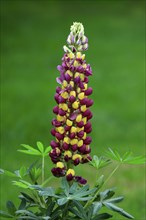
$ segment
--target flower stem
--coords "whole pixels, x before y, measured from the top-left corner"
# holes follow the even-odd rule
[[[44,181],[44,163],[45,163],[44,159],[44,155],[42,155],[42,185]]]
[[[121,164],[122,163],[118,163],[118,164],[115,168],[107,178],[103,184],[102,187],[108,182],[117,170],[120,166]],[[92,203],[96,198],[99,192],[100,191],[98,190],[102,188],[100,186],[99,189],[97,190],[93,198],[86,203],[84,207],[85,208],[92,204]]]
[[[41,186],[44,186],[55,177],[53,176],[51,176],[48,178],[43,182],[42,182]]]
[[[115,168],[107,178],[103,184],[103,186],[107,183],[117,170],[120,166],[122,164],[120,163],[119,162]]]

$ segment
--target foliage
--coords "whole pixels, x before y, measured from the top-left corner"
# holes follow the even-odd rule
[[[7,207],[7,211],[1,211],[0,216],[4,218],[15,219],[50,220],[48,219],[55,220],[73,220],[77,219],[86,220],[93,220],[108,219],[113,217],[114,211],[125,217],[129,219],[133,219],[133,216],[128,213],[118,206],[116,204],[122,201],[125,198],[122,196],[115,197],[115,189],[109,189],[103,190],[103,187],[109,178],[109,176],[105,181],[103,175],[99,177],[95,181],[95,187],[91,189],[88,184],[82,186],[76,182],[70,183],[63,176],[61,183],[61,187],[58,189],[48,186],[47,182],[48,183],[52,178],[44,179],[42,183],[42,173],[44,173],[44,165],[39,167],[37,161],[29,166],[28,168],[23,165],[20,169],[13,172],[1,169],[1,174],[6,175],[10,177],[17,178],[11,182],[16,186],[21,188],[20,195],[19,194],[20,203],[17,208],[12,201],[8,201],[6,205]],[[116,151],[110,149],[106,152],[106,156],[98,158],[97,156],[93,156],[93,160],[89,162],[97,171],[102,168],[110,164],[114,160],[118,160],[118,167],[120,163],[144,164],[144,157],[135,157],[129,152],[125,153],[123,157]],[[19,152],[28,154],[29,155],[39,156],[44,164],[44,157],[47,156],[51,148],[47,147],[45,148],[41,142],[37,142],[37,149],[27,145],[22,145],[26,150],[18,150]],[[106,208],[106,212],[101,210],[104,209]],[[115,170],[111,173],[114,174]],[[43,186],[47,184],[47,186],[45,187]]]

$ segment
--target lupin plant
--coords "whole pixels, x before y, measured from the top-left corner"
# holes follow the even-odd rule
[[[7,201],[7,211],[0,211],[1,219],[8,218],[19,220],[23,219],[42,220],[102,220],[114,217],[112,212],[116,212],[126,218],[133,219],[133,216],[129,214],[121,208],[115,204],[123,201],[123,196],[113,197],[115,193],[114,188],[110,189],[105,189],[106,184],[117,170],[123,164],[144,164],[146,159],[142,156],[134,157],[131,152],[127,152],[122,156],[115,150],[109,148],[105,155],[101,157],[93,156],[93,159],[90,155],[91,150],[90,146],[92,139],[89,135],[92,130],[90,119],[92,118],[92,113],[90,109],[94,101],[89,97],[92,93],[92,89],[88,84],[89,80],[88,77],[92,75],[92,70],[89,64],[86,63],[84,51],[88,49],[88,40],[84,33],[84,28],[81,23],[75,22],[71,27],[67,42],[68,46],[63,47],[65,53],[62,59],[62,64],[57,67],[60,73],[57,82],[61,85],[56,88],[55,100],[57,104],[53,109],[54,114],[56,115],[52,122],[53,127],[51,133],[54,137],[51,142],[51,146],[45,148],[41,142],[37,142],[37,149],[23,144],[24,149],[17,150],[23,153],[40,157],[41,161],[41,167],[39,161],[32,164],[28,167],[23,166],[18,170],[12,172],[2,169],[0,171],[1,173],[17,179],[12,181],[13,185],[22,188],[19,196],[20,204],[17,208],[12,201]],[[76,174],[74,169],[76,165],[88,163],[98,171],[98,178],[91,182],[95,182],[94,186],[91,190],[86,180],[81,176]],[[118,162],[116,166],[106,179],[99,173],[99,169],[108,165],[114,161]],[[48,163],[45,167],[45,158],[48,158],[48,153],[54,165],[51,171],[54,175],[46,178],[44,170],[46,166],[48,172]],[[51,182],[53,176],[58,177],[62,178],[61,185],[57,190],[51,186]],[[104,212],[101,210],[104,206]]]
[[[76,176],[73,167],[81,163],[86,163],[91,160],[90,152],[91,150],[90,145],[92,138],[88,135],[92,130],[90,119],[92,118],[92,113],[90,110],[90,106],[92,106],[93,100],[88,98],[92,93],[92,88],[87,85],[89,81],[88,77],[92,75],[92,71],[90,65],[86,63],[84,51],[88,49],[88,38],[84,34],[84,28],[82,24],[75,22],[71,27],[69,35],[67,39],[68,47],[66,46],[63,47],[65,53],[62,59],[62,64],[57,67],[60,73],[60,77],[57,78],[57,82],[61,85],[56,89],[55,99],[58,105],[54,107],[53,111],[56,115],[56,118],[52,120],[52,125],[55,127],[51,130],[51,134],[56,138],[51,143],[52,150],[50,154],[51,159],[56,165],[52,170],[53,175],[58,177],[66,176],[67,181],[75,180],[82,184],[86,184],[86,180],[80,176]]]

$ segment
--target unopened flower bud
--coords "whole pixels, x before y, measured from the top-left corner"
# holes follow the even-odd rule
[[[75,175],[75,171],[73,169],[69,169],[66,174],[66,179],[69,181],[73,180],[73,179]]]

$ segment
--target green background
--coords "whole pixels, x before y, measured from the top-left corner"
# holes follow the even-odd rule
[[[90,79],[90,86],[92,86],[94,91],[92,97],[95,103],[92,108],[94,116],[92,120],[93,130],[91,134],[93,140],[92,145],[92,154],[102,155],[108,147],[115,149],[122,153],[128,150],[133,151],[135,155],[140,155],[145,153],[144,142],[144,87],[145,89],[144,74],[145,57],[144,48],[145,38],[144,5],[144,1],[128,1],[126,0],[118,1],[30,1],[1,0],[1,167],[8,170],[16,170],[22,165],[28,165],[35,159],[17,152],[23,142],[35,146],[37,140],[41,141],[47,146],[52,138],[50,134],[51,125],[51,121],[53,117],[52,109],[55,104],[54,97],[55,89],[57,85],[56,78],[59,74],[55,66],[60,65],[63,54],[62,46],[66,44],[66,39],[69,33],[70,25],[75,21],[82,22],[85,28],[85,34],[89,39],[89,49],[86,53],[86,60],[91,66],[93,71],[93,75]],[[143,220],[146,218],[145,209],[145,173],[144,166],[123,166],[120,171],[112,179],[106,187],[117,186],[117,195],[123,194],[126,198],[121,206],[134,215],[136,220]],[[15,186],[11,186],[11,181],[8,177],[1,176],[1,206],[4,210],[6,200],[11,199],[18,203],[17,195],[19,191]],[[78,169],[89,181],[91,185],[95,179],[95,171],[88,167],[81,165]],[[50,170],[52,166],[49,157],[46,160],[46,176],[50,174]],[[113,167],[111,166],[103,170],[107,176],[111,171]],[[116,214],[114,218],[116,220],[125,219]]]

